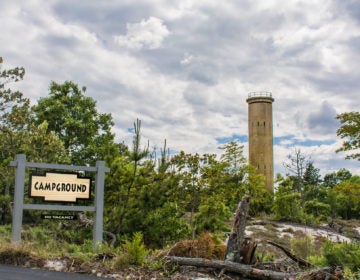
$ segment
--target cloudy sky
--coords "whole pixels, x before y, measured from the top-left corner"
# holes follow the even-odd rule
[[[47,96],[50,82],[55,81],[59,83],[69,80],[87,88],[87,94],[96,100],[99,111],[111,113],[115,122],[116,140],[131,144],[133,122],[141,118],[143,140],[149,140],[152,147],[162,147],[164,138],[173,152],[184,151],[190,153],[219,153],[218,147],[230,140],[237,140],[244,144],[247,156],[247,97],[249,92],[270,91],[275,99],[273,104],[275,172],[285,173],[282,164],[295,148],[308,155],[323,174],[345,167],[355,174],[360,174],[360,161],[344,160],[345,153],[334,153],[343,141],[335,135],[339,124],[335,118],[338,113],[360,110],[360,2],[356,0],[158,0],[85,0],[81,1],[65,0],[0,0],[0,55],[4,60],[3,69],[22,65],[26,70],[25,80],[15,85],[34,103],[41,97]]]

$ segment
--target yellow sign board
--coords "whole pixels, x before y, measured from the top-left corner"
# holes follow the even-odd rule
[[[73,202],[75,202],[79,199],[83,199],[87,200],[90,199],[91,178],[85,177],[80,177],[75,173],[56,173],[46,172],[45,175],[37,175],[31,174],[30,179],[30,197],[43,197],[45,201]]]

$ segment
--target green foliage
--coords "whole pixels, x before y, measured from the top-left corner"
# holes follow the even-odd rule
[[[4,224],[10,221],[10,202],[12,200],[14,181],[14,176],[13,167],[9,167],[10,160],[14,160],[16,154],[22,153],[26,154],[28,161],[59,163],[67,163],[69,162],[62,142],[53,134],[47,132],[47,122],[34,123],[33,114],[30,107],[30,100],[24,96],[21,92],[12,90],[5,87],[12,82],[17,82],[23,79],[25,72],[24,68],[18,67],[10,70],[3,70],[0,74],[0,175],[0,223]],[[2,66],[0,61],[0,68]]]
[[[333,172],[325,175],[323,179],[323,183],[324,187],[331,188],[343,181],[349,180],[352,176],[351,172],[344,168],[342,168],[336,172]]]
[[[264,251],[260,253],[257,251],[256,250],[255,255],[257,260],[259,260],[259,262],[273,262],[275,260],[275,256],[272,254],[266,251]]]
[[[188,236],[191,232],[189,224],[181,217],[179,215],[179,211],[176,203],[166,202],[163,207],[160,207],[148,213],[145,219],[144,224],[144,234],[145,234],[147,243],[160,248],[168,244],[170,244]]]
[[[305,171],[303,177],[303,183],[306,185],[319,185],[319,184],[321,181],[320,169],[314,167],[313,162],[311,162],[311,161],[307,163]]]
[[[328,219],[329,215],[330,215],[331,211],[330,205],[326,203],[320,202],[317,200],[309,200],[304,203],[304,209],[305,213],[312,215],[318,219],[320,221]]]
[[[195,215],[195,219],[194,224],[196,229],[198,233],[206,231],[215,233],[220,232],[228,231],[232,228],[229,227],[227,222],[232,215],[232,213],[229,208],[225,204],[223,201],[219,200],[219,198],[215,196],[211,196],[213,197],[208,197],[200,204],[199,208],[199,212]]]
[[[358,244],[350,243],[334,243],[329,241],[324,244],[322,249],[322,253],[326,260],[328,265],[333,265],[342,266],[349,269],[353,272],[357,272],[360,265],[360,247]]]
[[[317,267],[326,267],[328,265],[327,262],[326,258],[322,255],[315,254],[315,255],[308,256],[307,261],[313,265]]]
[[[346,151],[353,151],[355,152],[346,156],[347,159],[355,159],[360,160],[360,154],[358,151],[360,147],[360,112],[352,111],[354,112],[348,112],[337,115],[337,119],[340,121],[341,125],[337,131],[337,135],[344,139],[346,139],[343,143],[341,148],[338,149],[337,152]]]
[[[275,195],[275,199],[273,205],[273,210],[275,215],[277,219],[279,219],[296,222],[301,222],[302,218],[302,211],[300,206],[301,204],[301,194],[298,192],[293,192],[290,187],[282,186],[281,185]]]
[[[345,267],[344,271],[343,278],[349,280],[359,280],[360,278],[360,269],[359,269],[356,271],[352,271],[347,267]]]
[[[9,198],[11,201],[11,196],[13,185],[13,172],[12,168],[9,168],[9,162],[14,159],[16,154],[28,150],[28,138],[29,134],[28,130],[30,123],[30,113],[29,108],[30,100],[24,97],[22,93],[18,91],[13,91],[9,88],[6,88],[7,84],[22,80],[25,74],[24,68],[18,67],[7,70],[2,70],[2,59],[0,65],[0,152],[0,222],[2,224],[10,221],[10,211]]]
[[[71,163],[77,165],[94,164],[96,160],[103,160],[109,153],[113,152],[115,147],[113,142],[114,136],[110,130],[113,124],[111,114],[100,114],[96,108],[96,102],[91,98],[85,96],[86,87],[80,88],[76,84],[70,81],[67,81],[62,84],[51,82],[49,96],[45,98],[40,98],[37,105],[32,108],[36,116],[35,120],[37,124],[42,124],[45,120],[48,124],[47,131],[52,132],[62,141],[71,159]]]
[[[8,225],[4,225],[0,226],[0,246],[2,246],[8,243],[10,243],[11,239],[11,224],[6,224]]]
[[[332,203],[333,203],[332,207],[334,207],[338,215],[345,219],[360,218],[360,176],[353,176],[348,180],[344,181],[333,187],[333,191],[331,192],[334,197],[332,197]]]
[[[142,230],[141,222],[143,219],[143,214],[147,214],[139,208],[139,197],[143,189],[146,188],[153,179],[154,171],[154,164],[146,158],[149,154],[148,145],[145,149],[141,149],[141,137],[140,130],[142,121],[138,120],[134,124],[134,128],[133,145],[131,151],[124,149],[122,153],[112,159],[110,167],[111,172],[108,176],[107,185],[107,190],[105,194],[105,212],[106,222],[113,232],[125,234],[137,231]]]
[[[262,213],[271,213],[271,206],[273,202],[273,196],[265,187],[265,182],[263,174],[258,174],[255,168],[251,166],[244,166],[243,168],[246,175],[242,183],[244,190],[244,194],[247,194],[251,196],[251,199],[249,213],[252,216],[257,216]]]

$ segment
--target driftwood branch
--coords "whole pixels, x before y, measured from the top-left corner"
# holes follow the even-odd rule
[[[300,267],[304,267],[308,268],[313,267],[313,265],[305,260],[301,258],[296,256],[289,251],[289,250],[278,244],[274,242],[270,241],[268,241],[268,243],[282,250],[288,257],[294,261],[299,264]]]

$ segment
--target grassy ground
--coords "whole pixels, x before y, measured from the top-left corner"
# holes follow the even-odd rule
[[[74,237],[74,233],[66,233],[67,229],[52,229],[40,226],[23,226],[21,245],[15,245],[11,243],[11,225],[0,226],[0,263],[5,264],[45,268],[62,271],[94,274],[98,276],[106,276],[118,279],[189,279],[208,275],[203,271],[188,268],[180,270],[176,267],[167,265],[161,256],[169,252],[170,248],[158,251],[150,251],[145,248],[142,242],[142,236],[134,236],[115,248],[107,245],[102,246],[94,249],[91,238],[81,242]],[[288,224],[265,220],[250,220],[246,229],[247,236],[257,243],[256,256],[257,260],[262,262],[286,259],[285,253],[269,244],[268,240],[274,242],[290,250],[296,255],[304,259],[320,251],[328,237],[316,234],[325,228],[318,227],[317,229],[307,226]],[[226,245],[210,234],[206,234],[194,241],[183,241],[171,247],[171,250],[178,250],[173,254],[186,256],[223,259]],[[338,221],[336,224],[343,234],[349,237],[359,236],[360,221]],[[325,232],[332,235],[336,234],[335,229],[329,229]]]

